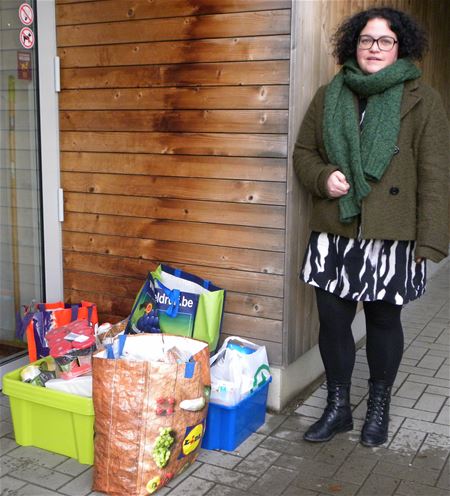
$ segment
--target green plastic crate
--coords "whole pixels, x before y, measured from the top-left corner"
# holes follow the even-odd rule
[[[94,460],[94,409],[92,399],[24,383],[20,380],[20,373],[23,367],[4,375],[3,380],[3,393],[9,396],[14,431],[17,444],[25,446],[32,446],[77,459],[80,463],[92,465]],[[39,364],[42,360],[34,363]]]

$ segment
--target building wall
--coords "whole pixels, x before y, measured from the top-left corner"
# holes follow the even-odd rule
[[[65,200],[65,218],[63,229],[65,299],[77,301],[82,298],[97,302],[101,321],[116,321],[126,316],[147,273],[161,261],[200,275],[227,289],[223,336],[238,334],[266,345],[271,363],[282,364],[282,336],[290,38],[290,1],[284,0],[182,0],[149,2],[121,0],[77,2],[59,0],[57,4],[57,37],[61,68],[60,118],[61,176]]]
[[[237,334],[267,345],[271,365],[287,366],[317,344],[318,325],[313,290],[298,281],[299,270],[308,236],[309,199],[294,176],[291,160],[293,145],[303,115],[317,87],[327,82],[338,69],[331,56],[330,37],[343,17],[373,5],[390,5],[413,13],[430,31],[431,50],[423,64],[424,78],[440,91],[448,108],[449,65],[443,63],[449,43],[448,20],[449,7],[447,0],[153,0],[99,0],[89,1],[57,0],[57,31],[61,70],[60,118],[62,183],[65,191],[65,221],[63,225],[65,298],[70,299],[88,298],[98,303],[101,321],[116,321],[127,315],[147,272],[161,262],[172,264],[209,279],[228,290],[223,331],[224,336]]]

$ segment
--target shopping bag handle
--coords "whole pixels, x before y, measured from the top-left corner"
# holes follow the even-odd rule
[[[180,290],[176,289],[171,290],[164,285],[159,279],[157,283],[160,288],[164,291],[165,295],[169,298],[170,304],[165,312],[168,316],[174,318],[177,316],[179,308]]]

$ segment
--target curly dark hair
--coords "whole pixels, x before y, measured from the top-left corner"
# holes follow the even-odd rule
[[[398,58],[408,57],[414,60],[421,60],[425,54],[428,48],[428,42],[426,33],[416,20],[404,12],[387,7],[381,7],[379,8],[372,8],[358,13],[344,20],[340,25],[331,40],[334,47],[333,53],[338,63],[342,65],[346,60],[356,57],[356,51],[358,38],[360,33],[369,20],[376,18],[382,18],[386,20],[391,30],[397,34],[399,45]]]

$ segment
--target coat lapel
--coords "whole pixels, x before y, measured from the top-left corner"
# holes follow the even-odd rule
[[[421,100],[421,96],[417,90],[418,86],[418,79],[410,81],[405,83],[403,96],[400,113],[400,117],[401,119]]]

